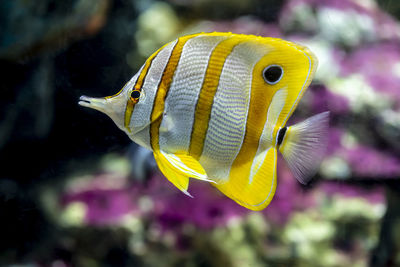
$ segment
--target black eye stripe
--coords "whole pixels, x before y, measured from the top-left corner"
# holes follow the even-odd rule
[[[275,84],[279,82],[283,75],[283,68],[277,65],[270,65],[263,70],[263,76],[265,81],[269,84]]]
[[[141,91],[135,90],[131,92],[131,98],[136,99],[140,97],[140,92]]]

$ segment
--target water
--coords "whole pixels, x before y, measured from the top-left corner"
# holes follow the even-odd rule
[[[323,1],[166,1],[78,0],[65,2],[45,0],[38,3],[8,0],[0,3],[0,66],[1,70],[0,171],[0,265],[45,266],[400,266],[400,204],[400,92],[400,46],[399,5],[392,1],[329,0]],[[135,146],[111,120],[98,112],[78,107],[77,102],[80,95],[103,96],[117,92],[139,68],[147,57],[165,43],[179,36],[200,31],[225,31],[283,38],[306,45],[319,57],[319,67],[315,78],[292,118],[294,122],[330,109],[331,117],[328,148],[319,172],[309,185],[303,187],[292,176],[283,159],[278,161],[278,188],[271,205],[261,212],[250,212],[224,196],[211,186],[198,181],[190,182],[191,199],[174,188],[158,171],[151,154]]]

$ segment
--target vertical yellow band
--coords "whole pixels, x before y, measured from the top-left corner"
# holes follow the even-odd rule
[[[168,91],[172,82],[173,76],[175,72],[180,59],[184,44],[195,35],[192,35],[179,38],[173,50],[166,66],[163,73],[160,83],[158,87],[151,115],[150,138],[153,151],[159,151],[159,130],[161,123],[162,119],[162,115],[164,111],[165,101]]]
[[[232,51],[234,47],[244,40],[241,38],[229,38],[219,43],[215,48],[211,54],[198,101],[196,107],[194,122],[191,137],[189,152],[190,155],[196,159],[199,159],[202,153],[212,109],[213,100],[218,88],[220,76],[226,59]]]

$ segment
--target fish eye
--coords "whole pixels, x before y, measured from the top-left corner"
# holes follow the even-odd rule
[[[138,100],[141,94],[142,93],[138,90],[133,90],[131,93],[131,99],[136,100]]]
[[[283,68],[277,65],[270,65],[263,70],[263,77],[265,81],[269,84],[273,85],[279,82],[281,79],[283,75]]]

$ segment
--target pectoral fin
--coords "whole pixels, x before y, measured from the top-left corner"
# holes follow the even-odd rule
[[[172,183],[179,189],[186,194],[192,197],[187,191],[190,177],[205,181],[212,182],[214,181],[208,179],[205,171],[198,161],[192,157],[188,155],[182,154],[172,154],[161,151],[157,151],[159,152],[154,152],[155,159],[161,171],[171,183]]]

